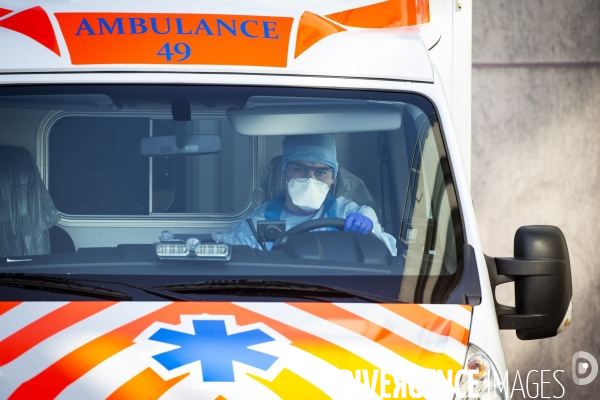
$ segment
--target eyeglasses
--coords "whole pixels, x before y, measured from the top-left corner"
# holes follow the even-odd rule
[[[323,181],[332,178],[334,170],[333,168],[321,167],[310,167],[300,164],[293,162],[288,162],[286,172],[291,176],[297,178],[306,178],[313,177],[318,180]]]

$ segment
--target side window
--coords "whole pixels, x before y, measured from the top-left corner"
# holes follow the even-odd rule
[[[186,213],[199,214],[235,214],[243,211],[248,206],[252,180],[251,159],[251,138],[235,134],[227,120],[219,117],[201,118],[194,117],[189,125],[188,134],[201,134],[220,135],[223,149],[219,154],[177,157],[143,157],[140,153],[140,142],[144,137],[174,135],[174,121],[160,116],[139,116],[125,117],[113,115],[93,116],[68,115],[56,121],[50,128],[48,139],[48,188],[60,213],[76,216],[142,216]]]
[[[418,171],[415,175],[416,184],[412,207],[412,212],[408,219],[409,223],[405,238],[408,245],[407,256],[416,255],[416,259],[422,260],[429,259],[430,274],[440,275],[443,264],[447,273],[454,273],[456,269],[456,250],[453,246],[456,241],[448,239],[448,235],[451,239],[455,236],[451,216],[451,211],[442,170],[440,164],[432,127],[430,127],[425,137],[420,158]]]
[[[454,238],[456,237],[455,226],[453,219],[453,207],[449,198],[446,182],[435,137],[440,137],[438,122],[431,123],[427,120],[421,127],[410,164],[410,172],[407,201],[404,206],[401,235],[401,240],[405,243],[406,249],[405,256],[406,260],[404,274],[407,279],[403,280],[400,293],[401,301],[433,302],[450,288],[453,282],[453,278],[459,267],[459,256]]]

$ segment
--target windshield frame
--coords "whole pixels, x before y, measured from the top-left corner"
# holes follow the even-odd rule
[[[467,241],[465,223],[462,213],[460,194],[457,188],[454,168],[456,164],[452,164],[451,156],[447,149],[445,126],[442,122],[437,102],[433,100],[431,96],[403,85],[403,82],[363,80],[328,78],[322,80],[319,85],[314,85],[315,78],[303,77],[299,79],[303,84],[291,84],[281,85],[281,83],[271,82],[263,75],[257,80],[263,80],[261,86],[296,88],[309,88],[379,92],[398,93],[402,94],[415,95],[422,98],[434,110],[431,116],[438,123],[439,135],[435,135],[435,141],[440,157],[440,162],[444,176],[448,176],[453,190],[447,187],[448,197],[453,211],[452,218],[457,248],[458,276],[464,275],[463,246]],[[81,80],[86,80],[88,84],[94,85],[115,84],[136,84],[128,82],[91,82],[83,77],[87,74],[70,74],[75,75]],[[16,85],[12,84],[5,85],[1,82],[8,76],[0,76],[0,86],[39,86],[33,82]],[[208,84],[212,85],[216,82],[197,81],[193,78],[194,82],[179,83],[186,85]],[[258,85],[236,82],[235,86],[253,87]],[[175,219],[170,214],[164,221],[164,226],[168,226],[170,219]],[[239,79],[245,79],[244,75],[235,75]],[[170,82],[160,82],[159,85],[168,85]],[[233,82],[219,82],[230,86]],[[176,74],[160,74],[161,77]],[[394,89],[389,86],[405,86]],[[191,217],[183,214],[181,219]],[[38,80],[39,76],[35,76],[33,80]],[[230,80],[228,75],[224,81]],[[282,77],[286,81],[290,77]],[[72,84],[72,82],[65,82],[65,84]],[[361,84],[355,85],[359,80]],[[336,85],[331,85],[334,80]],[[203,223],[209,222],[203,219]],[[155,225],[154,221],[150,224]],[[348,81],[352,81],[350,85]]]

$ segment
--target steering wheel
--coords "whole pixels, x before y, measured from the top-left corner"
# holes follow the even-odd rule
[[[340,231],[344,231],[345,219],[339,218],[321,218],[317,219],[311,220],[302,223],[286,231],[281,233],[275,241],[272,247],[272,250],[277,250],[287,241],[289,237],[297,234],[309,232],[316,229],[325,228],[335,228]],[[369,235],[374,237],[378,237],[371,231]]]

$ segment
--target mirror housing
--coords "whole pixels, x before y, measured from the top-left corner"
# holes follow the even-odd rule
[[[571,303],[572,293],[571,271],[567,245],[563,234],[559,228],[553,226],[535,225],[521,227],[516,232],[514,242],[514,258],[496,258],[486,257],[498,320],[499,329],[516,329],[517,337],[522,340],[542,339],[555,336],[569,326],[571,319],[572,307]],[[495,297],[495,286],[512,281],[515,281],[515,308],[499,304]]]

